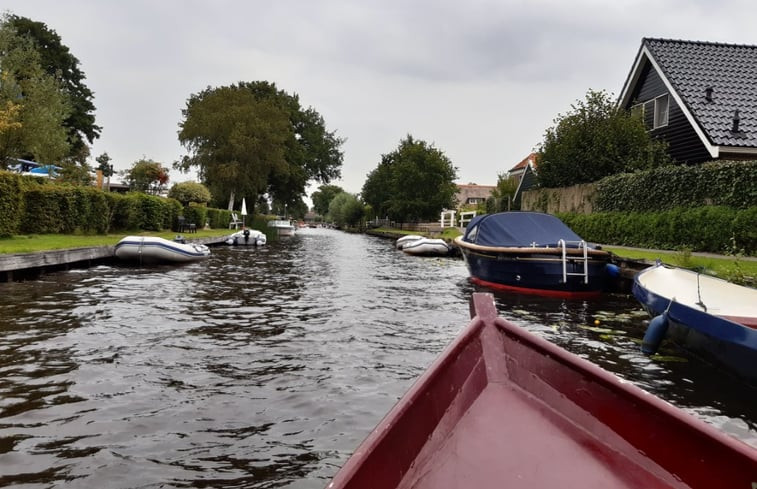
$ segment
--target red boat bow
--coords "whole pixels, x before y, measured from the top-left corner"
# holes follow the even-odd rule
[[[419,379],[371,433],[333,479],[328,488],[567,488],[755,488],[757,483],[757,451],[627,382],[497,316],[492,295],[477,293],[472,297],[472,322]]]

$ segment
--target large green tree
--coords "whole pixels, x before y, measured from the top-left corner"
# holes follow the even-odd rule
[[[169,181],[168,169],[164,167],[158,162],[151,159],[144,158],[135,162],[130,169],[126,171],[126,178],[129,184],[131,190],[153,194],[158,194],[165,186]]]
[[[0,108],[4,120],[0,127],[0,168],[6,168],[13,158],[31,158],[41,163],[51,164],[58,162],[70,151],[63,122],[71,112],[68,99],[62,91],[59,82],[42,68],[41,57],[29,38],[19,35],[5,19],[0,24]]]
[[[661,166],[670,162],[665,143],[651,138],[645,128],[641,118],[618,107],[606,92],[589,90],[584,99],[571,106],[571,111],[554,119],[555,126],[547,129],[538,157],[537,177],[543,187],[562,187],[595,181],[610,175]]]
[[[368,176],[361,193],[362,199],[373,208],[377,216],[387,216],[393,220],[403,222],[415,220],[424,220],[437,219],[442,209],[454,207],[454,197],[458,187],[454,182],[457,177],[457,169],[442,151],[421,140],[416,140],[409,134],[393,152],[382,156],[380,164]]]
[[[14,15],[8,15],[5,21],[17,34],[30,40],[35,50],[39,53],[42,69],[50,76],[58,80],[61,89],[68,99],[70,110],[63,123],[66,129],[69,148],[68,156],[81,164],[89,153],[87,143],[91,144],[100,134],[101,129],[95,122],[94,94],[85,83],[85,75],[80,68],[80,62],[63,43],[61,37],[44,23]]]
[[[330,185],[321,185],[317,190],[312,193],[311,198],[313,204],[313,208],[316,213],[324,217],[328,212],[330,203],[337,194],[344,192],[344,191],[341,187],[334,185]]]
[[[269,195],[273,208],[300,209],[307,184],[311,181],[326,183],[340,176],[343,156],[340,148],[344,141],[331,132],[327,131],[322,117],[312,108],[302,109],[298,97],[277,89],[274,83],[260,82],[242,82],[228,87],[209,88],[200,93],[191,95],[182,113],[183,119],[180,125],[179,140],[190,153],[174,165],[184,171],[197,167],[203,180],[217,199],[234,194],[239,201],[243,196],[253,203],[261,193]]]
[[[353,227],[358,225],[364,214],[364,207],[356,195],[345,192],[341,192],[334,196],[329,205],[328,216],[338,227]]]

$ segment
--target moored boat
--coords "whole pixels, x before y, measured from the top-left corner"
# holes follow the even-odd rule
[[[475,293],[472,302],[472,321],[417,381],[354,452],[327,487],[331,489],[364,488],[516,488],[673,488],[754,487],[757,450],[631,384],[497,316],[492,295]]]
[[[395,243],[396,248],[401,250],[404,246],[413,242],[424,238],[424,236],[418,235],[406,235],[397,239]]]
[[[608,266],[611,257],[610,253],[586,242],[555,216],[533,212],[505,212],[477,216],[469,223],[464,234],[455,238],[454,243],[462,253],[473,282],[491,288],[550,296],[573,298],[586,298],[599,295],[606,287],[608,280]]]
[[[634,279],[633,294],[652,317],[643,341],[642,350],[648,354],[655,353],[663,340],[667,338],[686,349],[739,375],[749,381],[757,383],[757,289],[742,286],[714,277],[689,270],[657,264],[638,273]]]
[[[141,263],[182,262],[188,262],[200,260],[206,258],[210,255],[210,250],[206,245],[194,243],[187,243],[182,240],[171,241],[160,237],[140,236],[126,236],[116,244],[114,252],[115,256],[122,260],[137,261]]]
[[[268,221],[267,226],[276,230],[278,236],[293,236],[295,233],[295,228],[290,220],[282,219],[277,219]]]
[[[264,246],[267,242],[267,236],[261,231],[253,229],[245,228],[230,235],[226,241],[227,244],[245,246],[243,245]]]
[[[405,243],[402,247],[402,251],[408,254],[419,256],[445,256],[449,254],[450,250],[449,245],[444,240],[422,237],[419,239]]]

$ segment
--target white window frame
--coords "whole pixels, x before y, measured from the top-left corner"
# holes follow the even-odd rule
[[[670,99],[668,93],[654,98],[654,108],[653,129],[656,129],[667,126],[669,122]]]

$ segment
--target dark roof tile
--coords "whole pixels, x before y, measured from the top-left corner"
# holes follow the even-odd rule
[[[714,144],[734,146],[757,146],[757,46],[650,38],[645,38],[644,42],[666,77]],[[740,111],[739,134],[731,132],[735,110]],[[712,101],[707,100],[705,90],[712,86]]]

